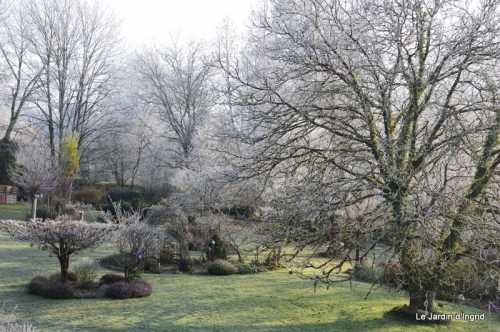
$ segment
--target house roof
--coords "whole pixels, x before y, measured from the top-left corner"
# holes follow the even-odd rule
[[[7,185],[0,185],[0,194],[9,194],[7,193],[13,194],[17,194],[19,188]]]

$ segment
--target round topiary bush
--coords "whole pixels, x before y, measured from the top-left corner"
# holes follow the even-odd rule
[[[99,261],[100,266],[111,270],[119,271],[123,271],[125,266],[126,256],[123,254],[117,253],[105,257],[100,259],[100,263]]]
[[[237,270],[236,266],[229,262],[224,260],[216,260],[208,265],[207,270],[208,268],[208,273],[214,275],[229,275],[237,273],[238,269]]]
[[[133,298],[137,298],[149,296],[152,292],[152,287],[150,283],[145,279],[143,278],[138,278],[134,283],[130,284],[131,288],[132,296]]]
[[[237,263],[233,265],[235,265],[237,269],[237,273],[240,274],[252,274],[257,272],[257,269],[248,264],[241,263]]]
[[[48,206],[44,204],[40,204],[36,209],[36,217],[44,220],[49,218],[51,217],[50,210],[49,206]]]
[[[131,297],[132,295],[131,289],[128,284],[123,281],[119,281],[121,282],[117,282],[113,283],[106,288],[106,291],[105,296],[109,298],[122,299],[127,299]]]
[[[181,259],[178,264],[178,267],[179,271],[188,273],[192,273],[194,270],[194,261],[190,259]]]

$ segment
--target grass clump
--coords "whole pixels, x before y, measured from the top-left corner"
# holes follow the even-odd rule
[[[235,265],[228,261],[222,260],[216,260],[208,265],[207,269],[209,274],[216,275],[228,275],[235,274],[239,271]]]
[[[354,271],[353,276],[354,279],[359,281],[373,283],[379,281],[383,275],[383,271],[380,267],[376,267],[368,264],[363,263]]]
[[[85,258],[75,263],[74,272],[77,278],[78,285],[83,288],[89,288],[94,285],[94,281],[97,276],[97,265],[95,261]]]
[[[22,325],[16,322],[16,316],[13,312],[9,314],[5,313],[5,303],[0,309],[0,332],[34,332],[38,330],[33,326],[31,324],[25,323]]]

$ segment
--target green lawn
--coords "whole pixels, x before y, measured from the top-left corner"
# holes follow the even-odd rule
[[[26,215],[26,214],[30,212],[30,208],[22,202],[19,202],[15,204],[0,204],[0,219],[7,219],[24,220]]]
[[[319,286],[315,294],[311,282],[302,280],[286,271],[224,277],[177,275],[170,274],[145,276],[153,286],[153,294],[147,298],[123,300],[52,300],[30,295],[25,291],[26,283],[36,274],[53,272],[58,270],[58,259],[48,257],[46,252],[32,248],[26,243],[15,240],[0,231],[0,306],[4,301],[7,308],[12,309],[17,305],[18,322],[28,321],[43,331],[260,331],[473,331],[500,330],[499,316],[492,316],[490,326],[487,321],[469,322],[454,322],[451,327],[430,327],[411,324],[392,318],[384,318],[384,312],[393,307],[408,302],[405,297],[383,289],[375,291],[367,300],[363,299],[369,286],[360,282],[353,293],[346,283],[327,289]],[[114,252],[112,245],[108,244],[95,251],[73,257],[73,262],[81,257],[99,258]],[[443,311],[456,313],[458,308],[446,304]],[[465,313],[477,312],[471,308],[464,308]],[[101,274],[109,271],[102,269]]]

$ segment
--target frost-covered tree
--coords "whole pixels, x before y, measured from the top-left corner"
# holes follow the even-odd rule
[[[114,16],[97,2],[58,0],[28,0],[19,2],[28,25],[30,58],[44,65],[31,103],[37,111],[34,117],[45,129],[48,134],[50,147],[53,155],[59,155],[67,131],[78,133],[78,147],[80,152],[88,147],[85,143],[95,139],[96,135],[104,133],[113,126],[108,116],[108,112],[111,108],[107,101],[113,90],[113,81],[118,70],[118,59],[120,42],[118,24]]]
[[[186,46],[182,46],[174,39],[169,46],[155,47],[138,54],[134,66],[139,76],[138,93],[142,99],[151,104],[156,115],[166,126],[162,136],[167,139],[171,147],[168,147],[173,156],[172,161],[166,162],[172,167],[189,167],[191,154],[193,150],[197,131],[209,113],[214,102],[210,90],[211,67],[205,63],[204,46],[200,43],[190,43]]]
[[[112,203],[116,214],[112,215],[109,211],[103,214],[103,219],[110,223],[115,223],[123,226],[117,233],[115,240],[115,245],[118,250],[123,256],[125,260],[124,269],[126,282],[131,282],[138,278],[141,273],[140,262],[145,258],[152,258],[161,250],[164,234],[159,230],[144,221],[142,211],[138,210],[127,212],[122,211],[120,202],[116,203]]]
[[[474,2],[462,1],[406,0],[394,1],[269,0],[254,17],[252,30],[253,42],[244,57],[236,58],[220,54],[215,58],[231,82],[231,104],[237,109],[228,125],[227,139],[239,139],[242,145],[241,153],[228,152],[238,179],[262,179],[270,205],[268,219],[274,222],[273,241],[278,244],[294,243],[299,252],[308,245],[322,251],[327,247],[339,248],[340,257],[318,267],[324,271],[318,280],[333,283],[332,274],[341,270],[345,263],[368,255],[382,241],[390,242],[392,259],[398,261],[404,271],[403,283],[409,287],[409,311],[432,311],[435,293],[453,300],[461,292],[459,284],[448,271],[465,259],[495,272],[500,248],[500,229],[498,225],[498,166],[500,162],[500,116],[498,98],[500,47],[500,2],[496,0]]]
[[[61,282],[66,284],[69,265],[71,255],[85,250],[95,248],[109,239],[113,232],[119,228],[120,224],[100,223],[89,223],[85,221],[78,221],[62,218],[60,219],[43,221],[39,219],[32,219],[26,222],[22,222],[14,220],[0,220],[0,226],[4,229],[12,236],[17,239],[30,242],[31,247],[36,246],[40,249],[49,251],[51,257],[56,256],[59,260],[61,272]]]
[[[62,172],[59,166],[58,160],[52,156],[42,136],[35,136],[34,139],[21,145],[18,154],[18,159],[20,164],[9,169],[9,174],[13,183],[24,190],[32,204],[31,215],[35,217],[36,205],[36,198],[40,195],[44,195],[53,193],[55,189],[59,186]]]

